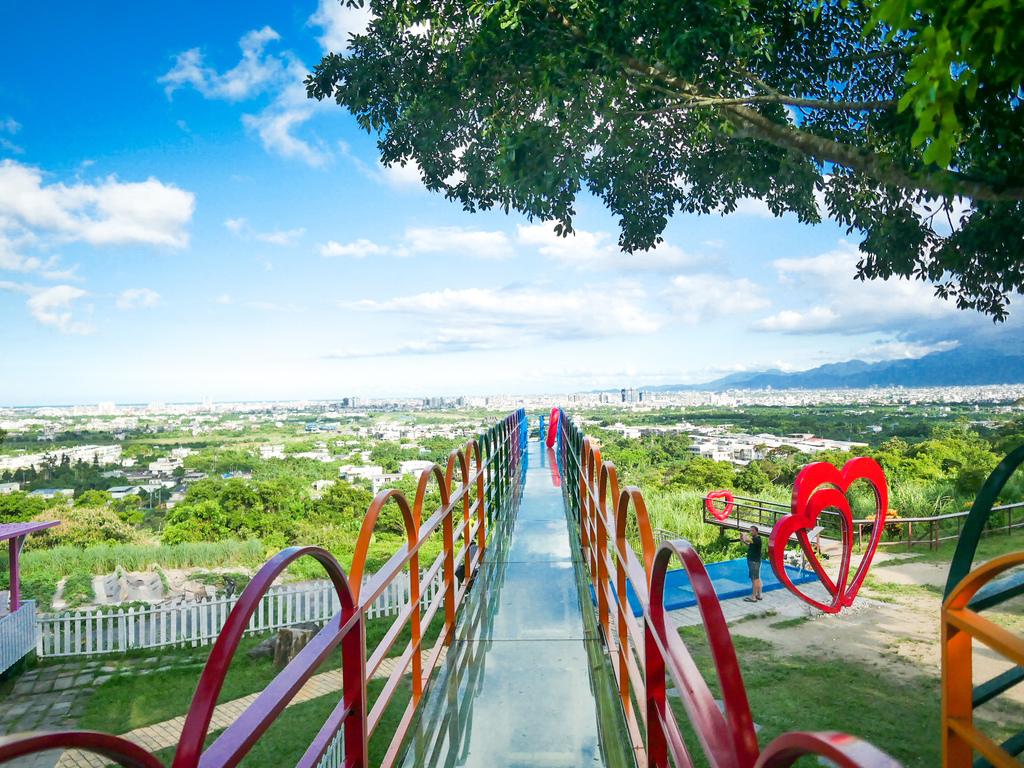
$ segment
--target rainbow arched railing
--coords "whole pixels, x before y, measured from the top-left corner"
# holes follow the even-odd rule
[[[1024,563],[1024,552],[1009,553],[971,570],[978,546],[991,516],[998,508],[994,506],[1006,483],[1024,464],[1024,444],[1007,455],[994,470],[979,491],[963,528],[949,571],[942,609],[942,681],[943,765],[947,768],[982,768],[1019,766],[1018,757],[1024,750],[1024,729],[998,745],[978,727],[973,711],[1024,682],[1024,639],[982,615],[986,611],[1024,594],[1024,571],[1008,572]],[[974,657],[979,644],[1008,662],[1006,671],[978,685],[974,684]]]
[[[458,607],[463,600],[470,580],[459,585],[454,572],[470,556],[471,541],[480,547],[465,568],[468,574],[478,566],[487,544],[491,516],[510,500],[521,465],[526,439],[526,414],[521,409],[451,454],[443,471],[437,464],[422,473],[412,504],[400,491],[384,490],[375,497],[364,518],[349,575],[329,552],[319,547],[292,547],[281,552],[264,565],[241,594],[215,644],[201,676],[173,759],[172,768],[235,768],[304,685],[337,648],[341,651],[343,687],[341,699],[297,764],[301,768],[314,768],[330,752],[333,764],[357,768],[368,766],[368,743],[405,674],[412,674],[412,695],[380,766],[394,766],[427,682],[455,632]],[[249,620],[273,582],[293,561],[308,555],[324,566],[340,600],[341,608],[255,700],[210,746],[203,750],[217,700],[232,660]],[[76,749],[101,755],[118,764],[135,768],[164,768],[156,757],[124,738],[90,731],[66,731],[0,736],[0,763],[51,749]],[[405,569],[411,578],[410,603],[397,617],[373,653],[367,658],[364,613]],[[376,522],[388,504],[398,505],[406,531],[406,542],[380,570],[362,583],[367,555]],[[411,637],[371,708],[368,704],[367,684],[408,624]],[[443,550],[421,574],[419,559],[424,543],[440,530]],[[443,608],[443,626],[432,648],[424,648],[424,631]],[[420,582],[430,583],[441,573],[443,587],[429,603],[421,602]],[[440,493],[441,505],[424,520],[426,495],[433,481]]]
[[[679,693],[701,749],[711,768],[785,768],[804,755],[820,755],[845,768],[895,768],[899,763],[869,743],[843,733],[788,733],[774,739],[763,751],[759,751],[752,718],[733,643],[711,581],[699,556],[686,540],[668,541],[656,546],[642,493],[635,487],[620,488],[613,461],[602,461],[600,449],[561,410],[555,409],[549,429],[548,445],[556,445],[566,503],[578,523],[580,544],[595,592],[599,627],[610,654],[620,701],[638,768],[691,768],[693,762],[665,692],[669,678]],[[668,621],[663,601],[666,571],[675,560],[687,571],[707,633],[725,708],[721,711],[675,627]],[[642,550],[638,555],[626,539],[630,510],[635,516]],[[626,596],[630,586],[642,608],[642,618],[635,618]]]

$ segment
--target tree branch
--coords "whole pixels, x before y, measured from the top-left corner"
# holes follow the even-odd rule
[[[956,172],[942,169],[918,174],[913,174],[896,165],[891,158],[880,155],[870,150],[827,139],[793,127],[777,123],[753,110],[741,105],[725,105],[716,107],[740,126],[732,135],[766,141],[782,148],[789,149],[821,162],[834,163],[870,177],[884,184],[889,184],[906,189],[916,189],[940,196],[950,197],[959,195],[970,199],[1006,202],[1024,200],[1024,188],[977,180]],[[611,59],[619,62],[623,67],[677,92],[679,98],[690,100],[710,98],[693,84],[631,56],[619,54],[599,46]],[[586,34],[550,5],[547,10],[562,22],[564,27],[575,40],[589,46],[593,43]]]
[[[816,160],[837,164],[868,176],[882,183],[909,189],[917,189],[941,196],[962,196],[977,200],[1006,201],[1024,200],[1024,188],[1005,186],[975,179],[953,171],[943,170],[913,174],[893,163],[892,159],[868,150],[827,139],[793,127],[777,123],[756,111],[740,105],[726,105],[718,108],[741,126],[732,135],[763,140],[780,147],[792,150]],[[694,85],[632,57],[620,56],[619,60],[624,66],[648,77],[662,82],[694,99],[706,98]]]

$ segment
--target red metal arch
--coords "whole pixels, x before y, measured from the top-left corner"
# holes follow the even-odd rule
[[[646,640],[648,717],[648,747],[651,765],[664,765],[665,749],[670,750],[677,764],[681,764],[686,749],[665,697],[665,672],[667,667],[680,693],[685,708],[710,765],[714,768],[751,768],[757,760],[758,746],[745,688],[731,637],[715,591],[702,561],[688,541],[664,541],[656,552],[651,573],[649,625]],[[673,556],[681,562],[688,576],[699,607],[708,638],[725,707],[724,716],[719,710],[711,692],[675,628],[667,624],[664,603],[664,589],[667,570]]]
[[[98,732],[75,730],[56,733],[39,733],[11,736],[0,736],[0,763],[56,748],[69,749],[77,749],[98,754],[127,768],[165,768],[158,759],[141,747],[120,737]]]

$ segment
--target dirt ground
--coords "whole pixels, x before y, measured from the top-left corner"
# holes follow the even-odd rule
[[[888,674],[911,676],[926,674],[941,675],[940,606],[948,565],[918,562],[900,563],[905,557],[889,555],[876,560],[853,606],[836,615],[820,613],[808,621],[785,627],[771,627],[781,622],[779,616],[771,616],[735,624],[731,629],[734,634],[771,640],[785,653],[804,653],[811,651],[884,666]],[[988,680],[1013,666],[984,646],[975,642],[973,677],[975,684]],[[1024,598],[1018,598],[985,613],[988,618],[1019,633],[1024,630]],[[1005,698],[1024,704],[1024,686],[1019,686],[1004,694]]]

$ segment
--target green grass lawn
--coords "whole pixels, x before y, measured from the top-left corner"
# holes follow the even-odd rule
[[[296,764],[340,699],[340,692],[338,696],[326,696],[287,708],[274,722],[241,762],[239,768],[290,768]],[[411,696],[411,686],[407,676],[398,687],[375,732],[369,743],[369,765],[379,765],[384,757],[393,735]],[[371,707],[384,685],[385,680],[371,680],[367,688],[368,698]],[[165,765],[170,765],[173,759],[175,747],[158,750],[155,754]],[[210,733],[206,741],[207,746],[212,743],[223,731]]]
[[[81,727],[119,734],[186,714],[211,647],[165,650],[160,657],[195,661],[195,666],[152,673],[145,676],[117,677],[98,687],[88,701],[80,723]],[[218,702],[222,703],[263,690],[278,673],[270,658],[250,659],[245,652],[263,640],[265,636],[243,638],[226,677]],[[375,649],[391,625],[391,619],[369,620],[366,625],[368,656]],[[409,642],[410,630],[407,624],[387,655],[399,656]],[[442,626],[442,621],[435,617],[435,621],[425,634],[425,647],[433,646]],[[336,650],[316,672],[324,672],[341,667],[341,653]]]

